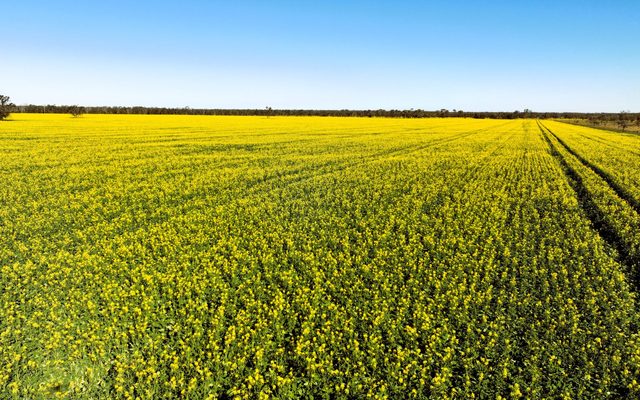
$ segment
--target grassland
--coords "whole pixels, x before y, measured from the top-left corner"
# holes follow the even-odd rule
[[[623,130],[618,121],[614,119],[610,120],[598,120],[596,121],[585,118],[562,118],[557,120],[569,124],[593,128],[597,130],[607,131],[611,131],[626,134],[631,133],[640,134],[640,124],[638,120],[628,119],[626,125]]]
[[[640,346],[637,294],[640,245],[640,136],[604,132],[550,121],[516,120],[331,118],[305,117],[85,116],[18,114],[0,125],[0,398],[190,398],[617,398],[639,396]]]

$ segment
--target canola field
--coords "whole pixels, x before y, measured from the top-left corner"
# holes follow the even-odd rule
[[[550,121],[518,120],[330,118],[312,117],[86,116],[16,114],[0,125],[0,399],[258,399],[275,398],[580,399],[635,398],[640,395],[640,325],[637,293],[640,261],[640,136],[608,132]]]

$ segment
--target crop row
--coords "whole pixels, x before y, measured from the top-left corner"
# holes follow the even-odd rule
[[[583,205],[593,224],[619,253],[619,257],[626,266],[629,279],[636,284],[640,276],[640,216],[634,208],[634,203],[629,203],[625,196],[620,196],[619,192],[599,174],[599,169],[595,170],[588,164],[551,131],[546,126],[542,126],[543,133],[546,137],[568,172],[578,194],[582,199]]]
[[[552,130],[557,132],[558,136],[573,153],[608,182],[627,202],[640,211],[640,136],[632,133],[625,134],[553,122],[544,123]]]
[[[637,392],[640,356],[636,299],[622,264],[592,224],[574,187],[534,121],[408,120],[389,119],[91,116],[63,121],[63,116],[21,116],[0,135],[1,180],[0,235],[6,239],[0,245],[0,392],[19,398],[367,398],[617,398]],[[551,143],[569,163],[579,163],[550,137]],[[589,170],[575,164],[590,188]]]

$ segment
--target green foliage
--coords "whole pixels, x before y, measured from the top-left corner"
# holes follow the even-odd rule
[[[14,104],[10,102],[10,97],[5,95],[0,95],[0,122],[8,117],[15,106]]]
[[[85,116],[74,121],[67,116],[21,114],[21,119],[0,128],[0,311],[0,393],[2,398],[366,398],[618,398],[637,395],[640,360],[636,298],[616,254],[594,228],[562,168],[534,120],[401,119],[155,116]],[[585,177],[583,183],[594,193],[604,187],[600,178],[552,141]],[[634,219],[633,209],[623,218]]]

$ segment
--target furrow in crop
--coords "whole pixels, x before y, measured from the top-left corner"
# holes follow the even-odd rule
[[[576,152],[554,133],[544,125],[540,124],[543,127],[540,129],[544,129],[557,140],[559,144],[563,147],[586,167],[590,169],[606,182],[617,195],[628,203],[635,211],[635,212],[640,214],[640,202],[631,195],[626,189],[619,185],[613,177],[608,173],[586,159]]]
[[[595,229],[606,243],[618,252],[618,261],[625,267],[631,282],[637,291],[640,290],[640,277],[638,273],[638,268],[640,265],[640,253],[630,245],[628,240],[619,233],[619,229],[617,229],[611,221],[611,217],[607,216],[600,203],[589,189],[578,170],[573,166],[552,141],[549,136],[557,140],[556,136],[538,122],[538,125],[543,138],[548,145],[551,155],[557,160],[564,172],[570,185],[576,194],[579,204]],[[569,154],[574,155],[570,151],[563,146]],[[585,164],[584,168],[589,168]]]

